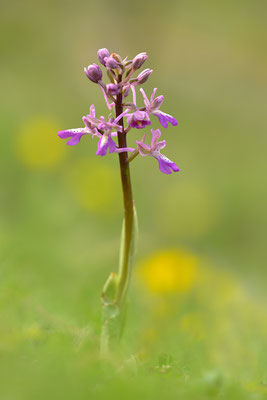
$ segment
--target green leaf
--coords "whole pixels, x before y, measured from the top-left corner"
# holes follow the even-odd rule
[[[127,238],[125,232],[125,220],[123,223],[121,238],[119,265],[119,274],[112,272],[109,276],[104,286],[101,298],[102,299],[103,311],[102,315],[103,319],[101,337],[101,354],[104,358],[109,355],[110,350],[117,346],[119,342],[123,329],[126,311],[126,297],[132,271],[136,247],[137,233],[138,232],[136,211],[133,205],[133,213],[131,231]]]
[[[114,272],[111,272],[104,286],[101,297],[103,303],[106,304],[114,303],[116,297],[118,286],[118,274]]]

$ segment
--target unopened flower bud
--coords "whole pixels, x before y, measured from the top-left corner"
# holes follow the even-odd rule
[[[130,85],[126,86],[123,90],[123,96],[124,98],[128,96],[129,95]]]
[[[112,57],[107,57],[105,60],[105,66],[111,69],[116,69],[118,66],[119,65],[117,61]]]
[[[100,68],[97,64],[93,63],[95,64],[90,65],[86,68],[84,68],[84,71],[87,76],[92,82],[97,83],[102,79],[102,72]]]
[[[116,53],[112,53],[111,56],[112,57],[119,63],[122,63],[122,59],[120,55]]]
[[[101,64],[105,66],[105,58],[109,57],[110,55],[109,51],[105,48],[101,48],[103,49],[99,49],[97,55],[99,60]]]
[[[140,73],[137,78],[137,83],[135,84],[142,84],[146,82],[153,71],[154,70],[148,69],[146,69]]]
[[[117,95],[119,91],[118,86],[115,84],[109,83],[111,84],[107,84],[106,86],[106,90],[108,94],[113,95]]]
[[[142,52],[135,56],[132,62],[132,69],[136,70],[140,68],[146,60],[148,57],[146,53],[144,52]]]

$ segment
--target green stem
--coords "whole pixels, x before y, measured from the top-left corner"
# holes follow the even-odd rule
[[[132,193],[130,175],[130,171],[127,152],[119,153],[119,160],[123,195],[124,215],[124,220],[122,234],[122,240],[120,254],[120,263],[119,274],[111,273],[105,285],[102,293],[103,321],[101,337],[101,355],[105,357],[109,356],[111,349],[117,346],[122,333],[125,316],[125,308],[127,291],[130,279],[132,261],[134,250],[134,240],[136,225],[136,218]],[[118,142],[119,148],[123,148],[127,147],[126,133],[124,129],[123,117],[118,123],[122,128],[122,132],[118,132]],[[116,116],[118,116],[123,112],[122,97],[122,93],[118,93],[116,100]],[[121,82],[122,76],[118,75],[118,82]]]
[[[129,163],[139,155],[139,153],[138,146],[130,155],[128,158],[128,163]]]
[[[133,199],[130,175],[130,170],[128,160],[128,156],[127,152],[119,153],[119,159],[123,194],[124,214],[124,226],[125,232],[124,251],[123,258],[120,271],[119,272],[119,281],[116,302],[119,306],[122,306],[125,299],[127,289],[127,285],[129,280],[129,264],[130,252],[133,236],[134,204]],[[122,132],[118,132],[118,142],[119,148],[127,147],[127,142],[126,135],[124,128],[123,118],[122,117],[118,124],[122,126]],[[117,94],[116,109],[116,116],[119,116],[123,112],[122,99],[122,93]],[[119,75],[118,81],[121,82],[121,75]]]

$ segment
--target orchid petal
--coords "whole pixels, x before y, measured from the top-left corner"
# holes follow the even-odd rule
[[[86,116],[83,116],[82,119],[84,123],[84,125],[85,125],[87,129],[91,129],[92,127],[91,123],[90,122]]]
[[[105,91],[103,87],[99,84],[99,86],[103,94],[106,104],[110,111],[112,110],[112,108],[115,104],[114,102],[110,104],[109,104],[107,96]]]
[[[144,100],[144,104],[145,102],[146,107],[148,107],[150,103],[149,102],[148,98],[143,88],[140,88],[140,92],[142,93]]]
[[[153,130],[152,128],[151,131],[152,137],[151,144],[151,148],[155,150],[157,146],[158,142],[159,137],[160,139],[161,133],[159,129]]]
[[[136,107],[136,92],[134,86],[131,85],[131,87],[133,98],[133,103]]]
[[[168,127],[168,123],[166,118],[162,113],[158,112],[158,114],[154,113],[155,116],[156,114],[157,118],[158,116],[159,122],[164,128],[166,128]]]
[[[61,139],[65,139],[73,136],[77,134],[84,134],[85,132],[84,128],[79,128],[75,129],[72,129],[60,131],[59,130],[58,135]]]
[[[179,170],[178,166],[164,155],[159,152],[156,152],[152,153],[152,156],[157,159],[159,164],[159,168],[161,171],[162,172],[166,174],[171,174],[173,170],[173,172],[178,172]]]
[[[108,143],[109,153],[111,153],[115,152],[116,148],[117,148],[116,144],[109,135],[108,137]]]
[[[104,135],[103,134],[99,140],[96,154],[101,156],[105,156],[107,152],[108,144],[108,137]]]
[[[150,103],[152,103],[154,99],[155,94],[157,90],[157,88],[154,88],[150,99]]]
[[[178,123],[176,119],[172,116],[161,111],[157,110],[157,111],[152,112],[152,114],[157,116],[161,125],[165,128],[169,127],[168,126],[168,122],[169,122],[174,126],[176,126]]]
[[[127,117],[127,124],[130,125],[132,121],[133,117],[133,114],[129,114],[125,117]]]
[[[150,122],[148,113],[144,111],[138,110],[131,114],[131,118],[128,118],[127,121],[130,126],[138,129],[142,129],[146,127],[144,126],[151,125],[151,122]]]
[[[93,117],[95,117],[95,107],[93,103],[90,107],[90,115]]]
[[[151,122],[149,121],[141,121],[139,122],[135,120],[132,122],[131,122],[130,126],[137,129],[142,129],[149,125],[151,125]]]
[[[151,150],[150,146],[149,146],[146,144],[140,141],[136,141],[136,142],[138,146],[139,154],[142,156],[146,156],[151,155]]]
[[[80,142],[81,138],[84,135],[82,134],[76,134],[76,135],[72,137],[73,138],[66,142],[68,143],[65,144],[73,146],[74,145],[78,144]]]
[[[169,164],[171,169],[175,172],[176,172],[180,171],[179,167],[173,162],[170,164]]]
[[[167,162],[166,164],[163,160],[159,159],[158,158],[158,162],[160,171],[166,174],[171,174],[172,172]]]
[[[177,126],[178,125],[178,121],[172,116],[168,114],[165,114],[166,117],[169,123],[170,122],[173,126]]]
[[[73,136],[73,133],[72,133],[68,131],[60,131],[59,130],[58,135],[61,139],[65,139]]]
[[[164,140],[159,142],[158,141],[156,148],[157,152],[158,151],[166,146],[166,140]]]
[[[134,118],[139,121],[143,121],[141,120],[147,119],[147,116],[145,112],[143,111],[137,110],[139,111],[135,111],[134,114]]]

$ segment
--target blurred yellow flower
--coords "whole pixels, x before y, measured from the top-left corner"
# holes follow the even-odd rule
[[[66,148],[58,138],[57,134],[59,127],[55,122],[43,117],[36,117],[24,123],[15,137],[14,147],[17,158],[24,166],[34,170],[49,170],[58,165],[62,160],[66,152]]]
[[[120,186],[120,179],[118,171],[105,164],[102,159],[93,161],[86,158],[81,159],[71,166],[67,173],[66,180],[67,185],[77,203],[84,208],[94,213],[102,215],[111,215],[117,212],[121,206],[121,200],[120,195],[121,191]]]
[[[138,270],[138,275],[140,279],[147,287],[151,291],[157,293],[187,292],[194,286],[198,273],[198,261],[196,257],[190,253],[180,250],[163,250],[156,253],[140,263]]]

